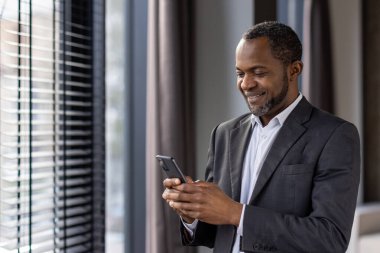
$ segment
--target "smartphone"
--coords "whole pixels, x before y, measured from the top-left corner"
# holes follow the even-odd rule
[[[160,155],[156,155],[156,158],[159,162],[160,166],[165,173],[168,179],[169,178],[179,178],[181,182],[182,183],[186,183],[186,179],[184,175],[177,164],[174,158],[169,156]]]

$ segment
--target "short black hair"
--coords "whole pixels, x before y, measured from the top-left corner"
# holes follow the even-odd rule
[[[293,29],[286,25],[275,21],[267,21],[255,25],[242,35],[244,40],[250,40],[262,37],[266,37],[269,42],[273,56],[282,61],[286,65],[298,60],[301,60],[302,56],[302,45],[297,35],[293,30]]]

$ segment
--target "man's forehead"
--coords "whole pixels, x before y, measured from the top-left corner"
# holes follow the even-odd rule
[[[260,37],[258,38],[253,39],[245,40],[247,39],[242,39],[239,43],[236,49],[236,57],[248,57],[259,56],[259,55],[267,57],[271,57],[273,55],[272,54],[268,39],[265,37]]]
[[[267,37],[262,36],[260,37],[259,37],[251,39],[246,39],[242,38],[239,42],[237,47],[246,46],[252,45],[255,44],[269,45],[269,41]]]

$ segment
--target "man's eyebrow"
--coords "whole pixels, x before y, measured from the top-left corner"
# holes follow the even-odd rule
[[[266,67],[262,65],[257,65],[259,66],[254,66],[248,69],[249,72],[252,72],[259,69],[266,69]],[[235,66],[236,70],[241,71],[241,69],[240,68],[236,66],[236,68]]]

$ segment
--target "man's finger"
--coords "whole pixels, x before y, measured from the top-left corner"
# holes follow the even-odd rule
[[[193,193],[201,192],[208,186],[210,186],[210,183],[202,181],[198,181],[191,183],[183,184],[176,186],[175,186],[172,188],[182,192]]]
[[[179,193],[179,191],[178,191],[173,188],[166,188],[162,194],[162,198],[166,200],[167,200],[171,197],[169,196],[173,196],[174,195],[170,195],[168,194],[175,193]]]
[[[202,205],[198,203],[184,202],[180,202],[171,200],[170,202],[169,200],[169,206],[175,209],[185,213],[185,211],[187,212],[191,211],[195,212],[200,210],[202,206]]]
[[[177,186],[181,184],[181,182],[179,178],[166,178],[163,182],[163,186],[166,188],[171,188]]]
[[[163,198],[167,200],[175,201],[176,202],[193,202],[194,200],[194,195],[183,192],[173,191],[170,190],[165,192]]]

